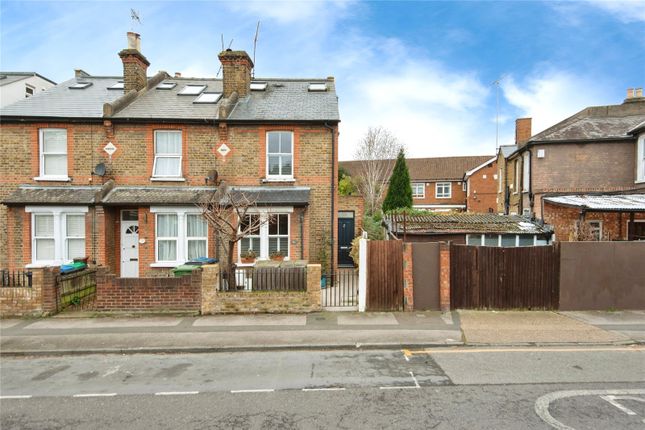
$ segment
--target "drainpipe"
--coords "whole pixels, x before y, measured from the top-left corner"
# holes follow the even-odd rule
[[[301,259],[304,260],[304,208],[299,215],[300,229],[300,241]]]
[[[335,208],[334,201],[335,179],[335,129],[326,122],[325,121],[324,127],[330,130],[331,136],[332,149],[331,156],[332,162],[331,175],[331,179],[330,183],[331,187],[331,211],[330,246],[331,251],[330,258],[330,269],[334,267],[333,263],[334,247],[334,222]]]

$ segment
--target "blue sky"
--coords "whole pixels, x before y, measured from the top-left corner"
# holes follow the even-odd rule
[[[626,88],[645,85],[645,1],[517,2],[363,2],[359,1],[299,2],[140,1],[136,2],[17,2],[2,0],[0,7],[0,69],[5,70],[36,71],[58,82],[71,78],[76,67],[97,75],[120,75],[122,66],[116,53],[126,45],[125,33],[132,29],[130,7],[139,11],[143,23],[133,28],[142,34],[142,50],[152,64],[149,71],[181,72],[185,76],[212,77],[217,73],[221,33],[233,48],[251,51],[256,22],[262,21],[256,60],[256,77],[336,77],[341,113],[340,159],[350,159],[367,126],[386,126],[404,143],[411,157],[493,154],[495,149],[496,92],[492,82],[501,77],[500,96],[500,144],[513,144],[514,118],[532,116],[534,134],[587,106],[622,103]]]

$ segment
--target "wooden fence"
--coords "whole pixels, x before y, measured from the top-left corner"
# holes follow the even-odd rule
[[[503,247],[482,247],[462,245],[451,245],[450,262],[451,309],[557,309],[559,301],[559,283],[560,263],[559,248],[553,245],[547,246],[507,248]]]
[[[367,241],[368,245],[367,296],[366,305],[368,311],[398,311],[403,310],[403,242],[398,240],[391,240],[387,241]]]

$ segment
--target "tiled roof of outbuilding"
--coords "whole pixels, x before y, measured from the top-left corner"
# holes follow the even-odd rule
[[[538,234],[547,233],[548,229],[538,224],[519,216],[490,214],[461,213],[453,214],[432,214],[420,216],[407,216],[405,222],[407,234],[466,234],[470,233],[519,234]],[[384,218],[389,231],[403,233],[403,215],[392,215]]]

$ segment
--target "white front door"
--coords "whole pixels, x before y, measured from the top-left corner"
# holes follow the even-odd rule
[[[139,261],[138,247],[139,249],[138,221],[125,221],[121,220],[121,270],[120,277],[131,278],[138,277],[139,273]]]

